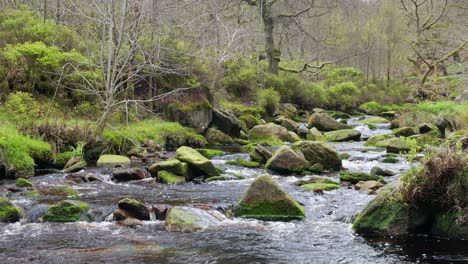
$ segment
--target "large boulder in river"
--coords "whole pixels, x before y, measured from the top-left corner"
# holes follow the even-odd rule
[[[238,138],[240,137],[240,133],[242,129],[242,124],[240,120],[231,112],[225,109],[220,108],[217,108],[213,109],[213,117],[212,124],[220,130],[226,134],[232,137]]]
[[[43,217],[43,221],[52,222],[75,222],[79,220],[87,211],[89,207],[87,204],[79,201],[69,200],[63,200],[49,207]]]
[[[205,137],[208,142],[209,143],[213,145],[230,145],[234,143],[234,140],[228,135],[227,135],[221,131],[213,128],[209,128],[206,133],[205,136]]]
[[[342,161],[340,156],[337,151],[333,147],[328,144],[324,142],[316,141],[301,141],[293,144],[292,147],[294,150],[299,151],[303,154],[305,158],[310,164],[314,164],[318,163],[322,165],[325,169],[340,170],[342,166]]]
[[[381,142],[391,138],[395,138],[395,136],[391,134],[378,134],[380,135],[376,135],[369,137],[364,145],[365,146],[379,146],[379,142]],[[381,144],[380,146],[382,146]]]
[[[197,175],[210,177],[214,176],[218,176],[219,174],[216,168],[211,161],[206,158],[197,151],[189,147],[183,146],[176,150],[176,159],[177,159],[188,164],[194,173],[194,176],[198,176]]]
[[[300,173],[305,170],[309,168],[311,164],[302,156],[297,153],[288,146],[282,146],[276,151],[272,157],[268,160],[266,164],[266,168],[276,172],[283,173]]]
[[[214,227],[218,226],[226,217],[217,211],[211,210],[210,211],[192,207],[182,206],[178,206],[176,207],[172,207],[166,217],[165,222],[165,226],[168,231],[173,232],[194,232],[203,230],[207,228]]]
[[[383,177],[363,172],[347,171],[341,171],[339,177],[340,181],[351,182],[349,183],[355,184],[361,181],[378,181],[384,183]]]
[[[177,159],[170,159],[172,160],[162,161],[158,162],[150,166],[150,171],[153,176],[157,176],[159,171],[167,171],[176,175],[181,176],[188,178],[189,178],[189,168],[188,164]]]
[[[23,214],[23,210],[18,207],[17,207],[7,199],[5,198],[0,197],[0,222],[15,222],[19,221]]]
[[[386,143],[386,151],[389,153],[394,153],[407,152],[411,150],[411,146],[409,146],[406,142],[399,138],[392,138],[385,141]]]
[[[279,221],[300,220],[305,217],[305,212],[301,205],[283,190],[270,175],[266,174],[257,177],[249,186],[242,199],[234,208],[234,217],[251,218],[262,220]]]
[[[267,123],[269,124],[262,125],[258,125],[252,128],[249,134],[249,140],[254,141],[288,141],[290,137],[290,136],[287,129],[279,125],[277,125],[273,123]]]
[[[313,113],[309,118],[308,122],[309,126],[312,126],[317,128],[318,130],[323,131],[331,131],[343,129],[351,129],[351,127],[347,125],[337,121],[326,113]]]
[[[324,133],[325,138],[329,141],[339,142],[344,141],[359,141],[361,134],[359,131],[352,129],[345,129],[343,130],[338,130]]]
[[[168,184],[178,184],[186,182],[186,178],[182,176],[179,176],[170,172],[162,170],[158,172],[157,177],[160,182]]]
[[[98,160],[97,162],[97,166],[108,167],[129,167],[131,162],[129,158],[124,156],[118,155],[111,155],[105,154],[107,155],[101,155]]]

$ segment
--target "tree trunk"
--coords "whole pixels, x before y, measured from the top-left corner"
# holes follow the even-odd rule
[[[262,0],[259,5],[260,13],[262,17],[264,29],[265,41],[265,48],[268,64],[268,71],[274,74],[278,74],[279,70],[280,55],[281,55],[279,50],[276,46],[274,40],[274,22],[271,10],[271,6],[266,0]]]

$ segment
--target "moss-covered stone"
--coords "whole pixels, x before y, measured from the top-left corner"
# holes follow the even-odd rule
[[[247,114],[240,116],[239,119],[244,122],[245,122],[247,128],[250,129],[257,125],[258,125],[258,121],[256,117],[250,114]]]
[[[299,124],[296,122],[292,120],[287,118],[283,118],[281,121],[280,125],[284,127],[289,131],[293,131],[294,132],[298,130]]]
[[[272,153],[264,147],[258,144],[258,145],[249,152],[251,160],[257,162],[261,164],[265,164],[269,158],[270,159],[272,157]]]
[[[315,192],[320,191],[327,191],[337,189],[341,188],[340,187],[340,185],[336,183],[310,183],[308,184],[302,185],[301,187],[305,189],[315,191]]]
[[[104,155],[101,155],[98,160],[97,162],[97,166],[108,167],[126,167],[130,166],[130,159],[127,157],[119,155],[113,155],[108,154]]]
[[[300,220],[305,217],[305,212],[303,208],[276,183],[270,175],[264,174],[256,178],[248,188],[242,199],[234,208],[234,216],[238,217],[259,219],[260,220],[283,221],[287,221],[296,219]]]
[[[87,166],[87,162],[85,160],[81,160],[66,168],[64,168],[62,172],[67,173],[77,172],[82,170],[86,168]]]
[[[360,181],[371,181],[371,180],[380,182],[385,183],[383,177],[363,172],[362,172],[361,172],[341,171],[339,177],[340,181],[351,182],[349,183],[355,184],[359,182]]]
[[[189,169],[188,164],[177,159],[172,159],[170,160],[158,162],[150,166],[150,171],[153,176],[157,176],[159,172],[164,170],[173,174],[187,178],[191,178],[189,176]]]
[[[379,124],[390,123],[390,121],[384,118],[380,117],[371,117],[373,118],[369,118],[362,120],[361,120],[356,123],[360,124],[371,125]]]
[[[248,161],[244,159],[240,158],[236,158],[235,160],[230,160],[226,162],[226,164],[250,168],[256,168],[260,167],[260,163],[253,161]]]
[[[435,216],[434,221],[431,228],[431,233],[435,235],[459,239],[468,239],[468,222],[460,220],[467,216],[468,216],[468,212],[456,211],[446,211],[444,212],[440,212]]]
[[[392,134],[398,137],[402,136],[404,137],[408,137],[419,133],[418,129],[414,127],[400,127],[402,128],[397,128],[392,130]]]
[[[381,135],[376,135],[369,138],[364,145],[365,146],[378,146],[378,142],[380,142],[391,138],[395,138],[395,136],[391,134],[379,134]],[[381,146],[384,147],[386,146]]]
[[[206,176],[210,177],[215,176],[219,176],[219,174],[215,167],[211,162],[211,161],[206,158],[197,151],[189,147],[184,146],[176,149],[176,158],[184,162],[188,163],[190,167],[194,169],[195,175]]]
[[[386,157],[382,159],[382,163],[390,163],[392,164],[397,163],[399,162],[398,158],[394,157]]]
[[[213,145],[232,145],[234,142],[234,140],[229,136],[225,134],[219,130],[213,128],[209,128],[206,133],[205,136],[205,137],[208,142],[209,143]]]
[[[324,169],[323,165],[319,163],[317,163],[313,164],[310,168],[309,166],[308,172],[309,171],[312,173],[323,173]]]
[[[32,183],[28,180],[23,178],[18,178],[16,181],[16,186],[19,187],[32,187]]]
[[[318,130],[323,131],[331,131],[345,129],[351,129],[351,127],[347,125],[337,121],[327,114],[325,113],[314,113],[309,117],[308,124],[310,126],[316,127]]]
[[[296,133],[292,131],[288,131],[288,137],[287,141],[290,142],[297,142],[301,140],[301,139]]]
[[[401,153],[408,152],[411,150],[411,146],[409,146],[406,142],[399,138],[394,138],[386,140],[386,151],[389,153]]]
[[[120,210],[124,211],[127,216],[141,220],[150,220],[150,218],[149,209],[142,203],[134,199],[130,198],[124,198],[118,202],[118,206]]]
[[[0,222],[7,222],[9,223],[19,221],[23,214],[23,210],[11,203],[8,199],[0,197]]]
[[[276,151],[272,157],[268,160],[266,164],[266,168],[276,172],[283,173],[300,173],[309,168],[310,164],[305,158],[298,154],[288,146],[282,146]]]
[[[353,141],[351,140],[357,141],[360,139],[361,135],[362,134],[358,131],[353,129],[346,129],[342,130],[338,130],[324,133],[325,138],[329,141],[339,142],[344,141]]]
[[[208,100],[199,100],[195,101],[188,101],[184,102],[178,101],[166,107],[165,112],[166,119],[180,123],[181,125],[190,127],[195,129],[198,133],[202,133],[206,130],[213,119],[213,115],[212,106]]]
[[[290,136],[287,129],[279,125],[277,125],[273,123],[267,123],[269,124],[262,125],[258,125],[252,128],[249,134],[249,140],[258,142],[262,141],[288,141],[288,140]]]
[[[55,159],[55,166],[60,169],[63,169],[69,160],[74,156],[73,152],[69,151],[65,152],[63,152],[58,154]]]
[[[194,232],[202,230],[210,227],[217,226],[221,221],[222,215],[217,212],[211,212],[191,207],[187,207],[175,207],[171,208],[165,220],[165,226],[168,231],[175,232]]]
[[[87,204],[82,202],[69,200],[65,200],[57,203],[49,207],[43,217],[43,220],[49,222],[75,222],[79,220],[83,214],[85,214],[89,207]]]
[[[293,150],[302,152],[305,158],[310,164],[314,164],[318,163],[322,164],[325,169],[340,170],[342,166],[341,158],[338,153],[333,147],[328,144],[324,142],[316,141],[301,141],[293,144],[292,147]]]
[[[326,139],[324,135],[318,130],[314,127],[307,132],[306,138],[307,140],[316,141],[325,141]]]
[[[196,149],[199,153],[205,157],[205,158],[210,159],[216,156],[221,156],[225,154],[224,152],[220,150],[210,149]]]
[[[178,184],[186,182],[186,178],[183,176],[179,176],[172,173],[168,171],[162,170],[157,173],[158,180],[159,179],[162,183],[171,184]]]

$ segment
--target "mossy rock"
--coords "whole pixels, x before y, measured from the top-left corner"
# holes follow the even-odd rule
[[[220,150],[210,149],[196,149],[199,153],[205,157],[205,158],[210,159],[217,156],[223,156],[225,154],[224,152]]]
[[[82,202],[69,200],[65,200],[57,203],[49,207],[43,217],[43,221],[50,222],[75,222],[79,220],[87,211],[89,207],[87,204]]]
[[[359,141],[361,134],[359,131],[352,129],[345,129],[343,130],[338,130],[324,133],[325,138],[329,141],[337,142],[348,141]]]
[[[290,137],[290,136],[287,129],[279,125],[277,125],[273,123],[267,123],[269,124],[262,125],[258,125],[252,128],[249,134],[249,140],[252,141],[258,142],[269,141],[288,141]]]
[[[190,178],[189,175],[189,168],[188,164],[177,159],[172,159],[170,160],[158,162],[150,166],[150,171],[153,176],[157,176],[160,171],[166,171],[176,175],[185,177],[186,178]]]
[[[186,182],[186,178],[185,177],[176,175],[168,171],[162,170],[157,173],[158,180],[159,179],[162,183],[171,184],[178,184]]]
[[[77,172],[82,170],[86,168],[87,166],[87,162],[85,160],[81,160],[76,163],[66,168],[64,168],[62,172],[67,173]]]
[[[337,189],[341,188],[340,187],[340,185],[336,183],[310,183],[308,184],[302,185],[301,187],[305,189],[315,191],[315,192],[320,191],[327,191]]]
[[[242,199],[234,208],[234,217],[251,218],[262,220],[280,221],[299,220],[303,219],[305,216],[305,212],[301,205],[283,190],[274,180],[270,175],[264,174],[256,178],[247,189]]]
[[[466,221],[460,220],[467,216],[468,212],[456,211],[448,211],[444,212],[440,212],[435,216],[434,221],[431,228],[431,233],[435,235],[440,236],[458,239],[468,239],[468,224]]]
[[[230,160],[225,163],[225,164],[238,166],[250,168],[257,168],[261,166],[261,164],[257,162],[253,161],[248,161],[244,159],[240,158],[238,158],[234,160]]]
[[[18,178],[16,181],[16,186],[19,187],[31,187],[33,186],[31,182],[29,180],[22,178]]]
[[[180,123],[181,125],[190,127],[195,129],[198,133],[202,133],[206,130],[213,119],[213,113],[212,106],[206,98],[205,100],[189,101],[184,102],[178,101],[166,107],[165,112],[166,119]]]
[[[72,159],[74,155],[73,152],[69,151],[65,152],[63,152],[58,154],[55,159],[55,166],[59,169],[63,169],[70,159]]]
[[[244,179],[246,178],[240,175],[234,175],[232,176],[219,176],[211,177],[207,179],[205,179],[205,182],[221,181],[238,180]]]
[[[389,153],[401,153],[408,152],[411,150],[411,146],[409,146],[406,142],[399,138],[394,138],[386,140],[386,151]]]
[[[314,164],[310,167],[307,169],[312,173],[323,173],[324,169],[323,165],[319,163],[316,163]]]
[[[212,162],[206,158],[197,151],[189,147],[184,146],[176,149],[176,159],[188,163],[190,167],[194,169],[195,173],[195,177],[197,175],[210,177],[215,176],[219,176],[219,174]]]
[[[407,137],[418,134],[419,132],[417,128],[413,127],[400,127],[402,128],[397,128],[392,130],[392,134],[398,137],[403,136],[403,137]]]
[[[17,207],[7,199],[5,198],[0,197],[0,222],[8,222],[6,223],[16,222],[20,220],[23,214],[23,210],[18,207]]]
[[[394,164],[399,162],[398,158],[394,157],[386,157],[382,159],[382,163],[389,163]]]
[[[215,217],[212,213],[201,209],[190,207],[181,206],[177,206],[170,209],[170,210],[165,220],[165,226],[168,231],[173,232],[193,232],[200,231],[207,228],[217,226],[220,222],[218,213]]]
[[[299,124],[296,122],[292,120],[287,118],[283,118],[281,121],[280,125],[284,127],[289,131],[293,131],[294,132],[298,130]]]
[[[240,120],[244,122],[245,122],[247,128],[250,129],[257,125],[258,125],[258,121],[256,117],[250,114],[247,114],[240,116],[239,119]]]
[[[120,210],[124,211],[127,216],[141,220],[150,220],[150,215],[149,210],[144,204],[140,202],[135,199],[129,198],[124,198],[118,202],[118,206]]]
[[[295,132],[289,131],[288,132],[288,137],[287,141],[290,142],[297,142],[301,140],[301,139]]]
[[[385,183],[383,177],[363,172],[359,172],[341,171],[339,177],[340,181],[351,182],[349,183],[355,184],[359,182],[360,181],[378,181],[384,183]]]
[[[325,169],[331,169],[336,171],[340,170],[342,166],[342,162],[337,150],[325,142],[317,141],[301,141],[293,144],[292,149],[303,154],[305,158],[310,164],[314,164],[318,163],[322,164]]]
[[[389,140],[387,139],[395,138],[395,136],[391,134],[381,134],[379,135],[371,136],[371,137],[367,139],[366,144],[365,142],[364,146],[379,146],[378,143],[382,141]],[[387,145],[383,146],[381,144],[380,146],[384,147]]]
[[[390,121],[384,118],[380,117],[371,117],[373,118],[369,118],[362,120],[361,120],[356,123],[361,124],[370,125],[381,124],[390,123]]]
[[[324,135],[318,130],[314,127],[307,132],[306,138],[307,140],[316,141],[326,141],[326,139]]]
[[[97,162],[97,166],[104,167],[129,167],[131,162],[129,158],[124,156],[118,155],[113,155],[107,154],[105,155],[101,155],[98,160]]]
[[[206,133],[205,136],[206,140],[211,144],[216,145],[232,145],[234,142],[234,140],[229,136],[225,134],[219,130],[213,128],[209,128]]]
[[[323,131],[330,131],[346,129],[351,129],[351,127],[347,125],[337,121],[326,113],[314,113],[309,117],[308,124],[310,126],[316,127],[318,130]]]
[[[309,168],[310,164],[305,158],[297,153],[288,146],[281,146],[266,163],[266,168],[276,172],[283,173],[300,173]]]

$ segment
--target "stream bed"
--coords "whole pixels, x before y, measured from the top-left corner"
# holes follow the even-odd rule
[[[117,208],[117,202],[124,197],[131,197],[151,205],[156,204],[186,205],[205,204],[224,210],[240,200],[246,188],[256,177],[267,170],[245,168],[223,164],[228,160],[240,157],[248,159],[248,154],[238,153],[229,153],[212,159],[215,165],[226,169],[225,173],[239,173],[247,179],[196,184],[167,185],[156,183],[113,183],[107,170],[95,168],[88,169],[107,180],[76,185],[74,187],[80,194],[79,200],[88,203],[95,216],[95,222],[57,223],[40,223],[38,219],[48,206],[65,198],[50,196],[31,197],[12,194],[8,197],[14,203],[24,208],[29,221],[22,223],[0,224],[0,263],[201,263],[415,263],[468,263],[468,242],[421,236],[382,239],[358,236],[351,229],[352,220],[374,196],[347,187],[318,194],[293,184],[300,179],[307,179],[313,175],[301,177],[273,175],[280,185],[292,196],[303,205],[306,211],[306,217],[303,221],[281,222],[267,222],[234,218],[224,222],[221,226],[199,232],[189,233],[167,232],[162,221],[145,221],[143,225],[133,228],[122,226],[104,219]],[[385,178],[389,182],[394,181],[410,167],[402,156],[398,155],[399,162],[393,164],[381,163],[386,154],[384,149],[365,147],[362,142],[330,143],[341,153],[349,153],[350,157],[342,165],[349,170],[369,172],[374,165],[394,171],[397,175]],[[34,186],[64,185],[67,181],[65,174],[57,173],[31,178]],[[338,173],[319,175],[338,181]],[[375,132],[362,127],[356,127],[364,135]],[[388,127],[378,127],[378,133],[389,133]],[[13,182],[5,182],[0,188],[0,192],[7,192],[4,186]]]

